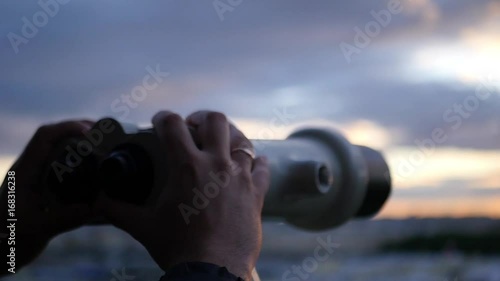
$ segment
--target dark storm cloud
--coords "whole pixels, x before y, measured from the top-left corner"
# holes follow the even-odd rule
[[[386,9],[387,1],[244,1],[233,11],[224,14],[224,21],[220,21],[211,1],[193,1],[140,2],[124,1],[72,1],[59,7],[59,12],[25,45],[19,45],[19,53],[15,54],[7,38],[9,31],[21,35],[22,17],[28,18],[41,9],[35,2],[4,1],[0,5],[1,24],[0,67],[1,112],[12,124],[4,127],[0,153],[5,153],[17,145],[16,123],[27,119],[43,122],[62,117],[116,115],[111,108],[112,102],[139,84],[146,73],[145,67],[159,65],[171,74],[128,118],[145,123],[156,109],[167,107],[185,113],[200,108],[211,108],[226,112],[233,117],[268,119],[275,108],[286,106],[302,120],[310,118],[324,118],[346,123],[363,117],[388,127],[403,129],[408,134],[405,143],[411,143],[416,138],[428,137],[434,127],[443,125],[442,114],[449,107],[473,93],[473,88],[458,90],[448,84],[410,84],[402,81],[401,68],[408,60],[408,49],[417,48],[424,37],[454,38],[463,28],[481,21],[487,1],[436,1],[439,7],[439,21],[430,34],[421,32],[422,13],[393,14],[391,22],[349,65],[339,48],[341,41],[352,43],[356,26],[361,28],[373,19],[369,11]],[[447,144],[486,148],[499,148],[491,138],[499,134],[494,130],[474,130],[488,124],[498,124],[498,98],[492,98],[475,112]],[[471,131],[482,132],[481,136],[462,133]],[[36,127],[36,122],[30,121],[24,128]]]

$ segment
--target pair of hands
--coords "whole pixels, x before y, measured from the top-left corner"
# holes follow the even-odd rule
[[[248,148],[252,143],[220,113],[204,111],[194,113],[185,120],[175,113],[163,111],[155,115],[152,121],[157,134],[168,150],[168,182],[154,207],[143,207],[115,201],[103,195],[91,206],[83,205],[63,206],[46,210],[40,194],[41,178],[50,155],[58,142],[67,137],[78,137],[91,128],[93,122],[87,120],[66,122],[41,127],[37,132],[12,168],[16,173],[16,208],[18,220],[16,227],[16,262],[18,266],[25,265],[37,256],[52,238],[61,233],[80,227],[96,216],[103,216],[115,226],[124,230],[144,245],[154,260],[164,270],[180,262],[200,261],[227,267],[233,274],[249,280],[259,254],[262,240],[261,225],[261,213],[265,195],[269,186],[269,172],[265,158],[253,158],[236,148]],[[214,181],[211,175],[221,173],[227,176],[224,185],[205,207],[189,217],[189,224],[179,207],[183,204],[191,206],[194,198],[193,187],[201,192]],[[7,198],[5,184],[0,191],[1,223],[6,221]],[[193,135],[187,126],[194,129]]]

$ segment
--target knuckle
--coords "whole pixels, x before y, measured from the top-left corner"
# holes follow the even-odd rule
[[[214,161],[214,168],[219,171],[230,171],[232,167],[232,161],[224,158],[216,158]]]
[[[190,165],[195,166],[199,166],[200,164],[199,158],[197,154],[193,153],[191,153],[188,151],[187,150],[184,154],[184,155],[182,158],[182,162],[188,163]]]
[[[183,151],[183,157],[182,157],[184,162],[188,163],[193,166],[196,167],[200,164],[198,164],[199,161],[198,156],[194,151],[188,150],[187,149]]]
[[[186,176],[192,179],[198,179],[200,174],[199,167],[199,165],[197,165],[197,161],[194,160],[194,158],[192,159],[184,159],[179,165],[181,174]]]
[[[206,116],[206,120],[209,122],[227,122],[227,118],[223,113],[217,112],[208,112]]]
[[[237,146],[235,147],[244,148],[251,148],[251,145],[248,139],[241,133],[240,133],[238,134],[237,134],[232,137],[232,142]]]
[[[207,111],[201,110],[197,110],[199,111],[196,111],[188,115],[187,119],[192,120],[192,119],[200,116],[206,112]]]
[[[178,123],[183,122],[183,120],[181,116],[177,114],[173,113],[171,114],[169,114],[163,117],[161,123],[162,121],[162,125],[167,126],[171,124],[175,124]]]
[[[45,124],[41,126],[36,130],[35,136],[40,138],[41,137],[43,138],[51,133],[51,125]]]

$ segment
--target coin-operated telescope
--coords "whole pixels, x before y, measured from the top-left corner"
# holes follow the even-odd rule
[[[300,228],[312,230],[321,230],[338,226],[352,218],[373,216],[380,210],[390,194],[391,186],[388,166],[380,153],[367,147],[352,145],[340,134],[330,129],[309,128],[297,131],[284,140],[252,140],[257,155],[264,155],[268,158],[271,174],[271,185],[265,200],[263,211],[263,218],[281,218]],[[44,193],[50,204],[64,204],[92,202],[101,191],[105,192],[109,197],[135,204],[142,205],[154,204],[167,182],[167,166],[168,149],[160,140],[153,129],[141,129],[131,124],[122,124],[111,118],[106,118],[97,122],[84,138],[70,138],[62,142],[46,173]]]

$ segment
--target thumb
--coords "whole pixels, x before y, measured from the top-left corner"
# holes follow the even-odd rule
[[[101,194],[94,204],[94,212],[99,215],[101,215],[113,225],[127,232],[135,238],[139,240],[147,230],[149,226],[148,225],[150,214],[148,210],[143,207],[132,204],[111,199],[104,194]]]

